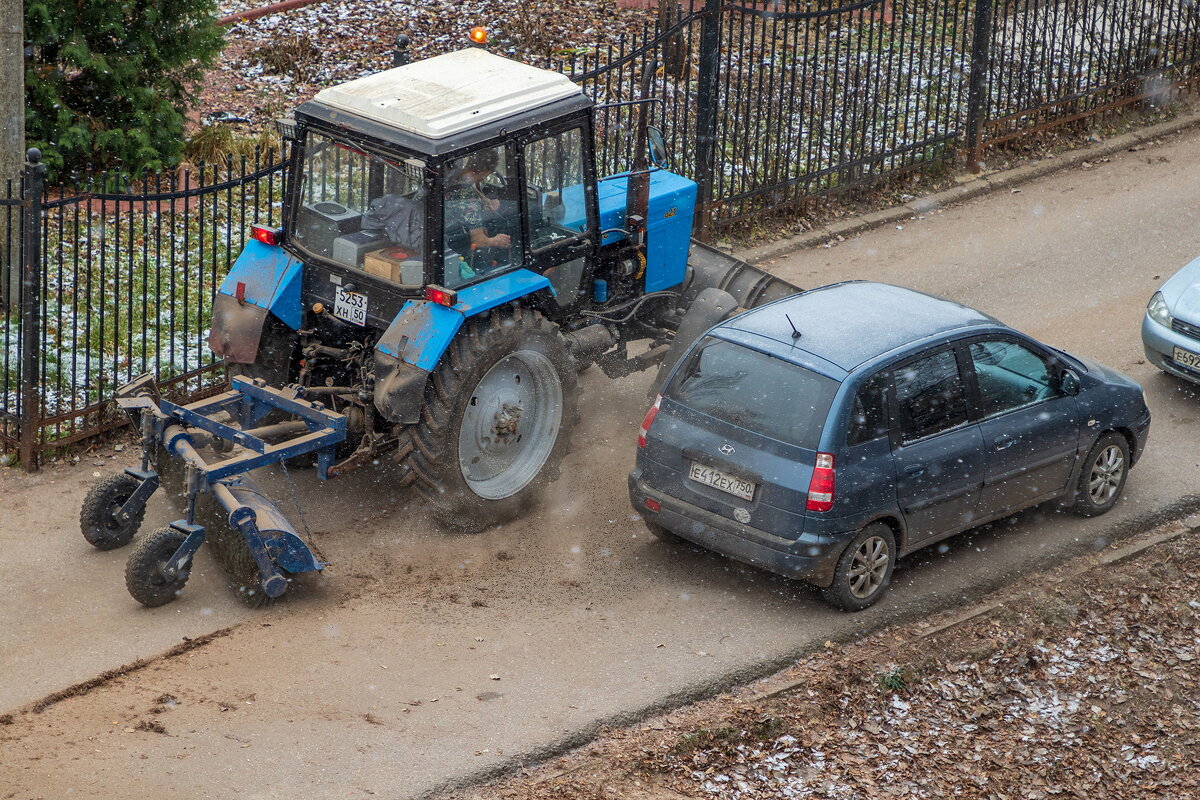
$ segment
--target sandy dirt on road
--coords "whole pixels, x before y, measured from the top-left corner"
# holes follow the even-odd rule
[[[801,798],[958,797],[997,800],[1054,798],[1187,798],[1200,796],[1200,687],[1195,676],[1200,658],[1200,530],[1174,524],[1164,531],[1184,533],[1117,565],[1081,569],[1090,557],[1048,574],[1032,576],[965,611],[882,630],[846,647],[833,644],[779,675],[737,691],[630,727],[610,730],[589,747],[537,770],[469,792],[471,800],[549,800],[553,798]]]

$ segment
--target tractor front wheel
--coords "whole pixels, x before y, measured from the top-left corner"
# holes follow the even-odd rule
[[[533,310],[514,305],[470,320],[452,343],[428,382],[420,423],[412,427],[399,455],[415,476],[416,484],[444,525],[474,533],[515,518],[535,500],[538,491],[557,477],[559,463],[569,448],[576,417],[576,366],[557,327]]]

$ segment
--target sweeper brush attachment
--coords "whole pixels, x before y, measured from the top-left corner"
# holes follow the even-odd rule
[[[326,479],[337,446],[346,436],[346,417],[304,399],[300,388],[273,389],[255,381],[234,377],[229,391],[182,407],[161,398],[151,376],[143,376],[118,390],[117,403],[142,431],[142,466],[102,480],[89,492],[80,514],[84,539],[101,550],[128,545],[141,521],[149,497],[164,483],[171,492],[178,491],[186,510],[185,517],[140,539],[126,565],[126,585],[131,595],[145,606],[160,606],[173,600],[186,584],[195,552],[207,541],[244,600],[256,605],[284,594],[293,574],[320,570],[325,566],[302,540],[281,511],[248,476],[248,471],[314,452],[319,478]],[[290,419],[266,425],[258,423],[278,411]]]

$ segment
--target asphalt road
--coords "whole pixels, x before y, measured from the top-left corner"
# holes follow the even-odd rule
[[[649,537],[629,508],[624,487],[650,375],[609,382],[593,368],[582,379],[584,418],[563,474],[538,514],[470,538],[441,531],[378,470],[318,486],[309,473],[295,476],[304,514],[292,516],[335,566],[287,602],[262,611],[244,610],[221,586],[214,566],[202,559],[181,600],[159,610],[142,609],[125,594],[121,575],[127,551],[95,553],[79,538],[75,516],[93,472],[115,471],[130,457],[128,451],[30,477],[9,473],[1,479],[0,541],[7,577],[0,589],[0,709],[17,710],[48,694],[220,628],[232,631],[178,657],[157,661],[39,713],[18,713],[0,729],[0,797],[50,796],[183,798],[277,796],[282,786],[298,797],[373,795],[415,797],[587,738],[597,727],[764,673],[813,647],[972,596],[1012,576],[1090,549],[1195,507],[1200,465],[1197,392],[1143,364],[1138,328],[1146,300],[1162,280],[1200,251],[1193,187],[1200,185],[1200,133],[1190,132],[1146,148],[847,240],[775,260],[770,269],[805,287],[855,277],[893,282],[971,304],[1049,343],[1119,368],[1143,383],[1154,418],[1148,451],[1130,477],[1123,502],[1107,516],[1087,521],[1043,507],[955,539],[901,562],[890,594],[876,607],[852,616],[825,608],[815,591],[695,550],[671,548]],[[156,500],[145,528],[164,524],[171,513]],[[268,478],[278,498],[290,495],[285,480]]]

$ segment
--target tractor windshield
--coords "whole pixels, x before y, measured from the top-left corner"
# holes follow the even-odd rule
[[[400,159],[384,158],[315,132],[309,132],[305,141],[299,205],[290,235],[293,242],[307,253],[402,284],[418,286],[424,284],[427,171],[424,162],[416,158]]]

